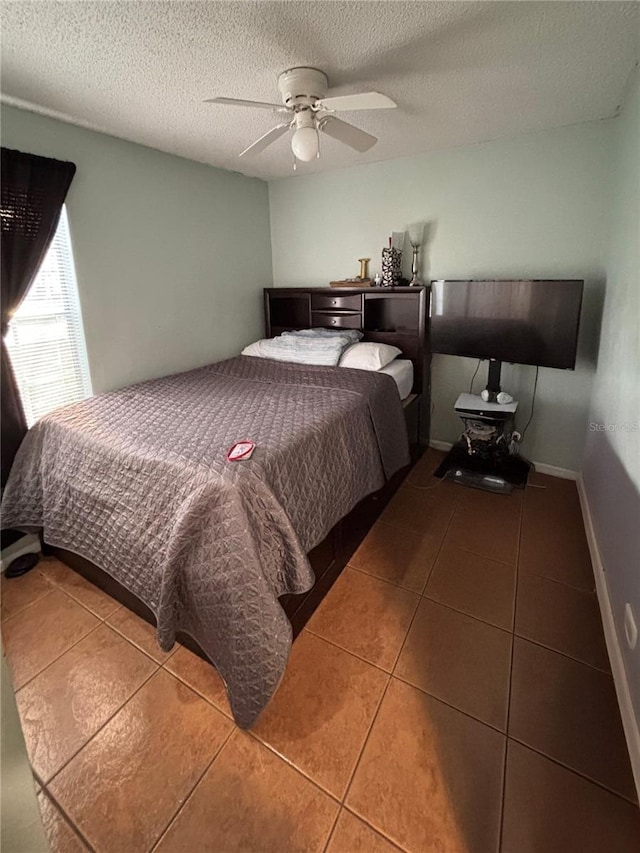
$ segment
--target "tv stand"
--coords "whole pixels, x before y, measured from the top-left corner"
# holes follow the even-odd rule
[[[511,438],[514,418],[518,405],[516,401],[505,405],[483,400],[479,395],[461,394],[455,404],[455,410],[465,426],[465,430],[457,444],[453,446],[435,473],[438,477],[450,479],[465,485],[501,493],[510,493],[513,487],[525,487],[531,464],[519,456],[510,452]]]
[[[502,361],[494,359],[489,359],[488,379],[486,389],[489,393],[489,400],[495,403],[497,396],[501,390],[500,384],[501,378]]]

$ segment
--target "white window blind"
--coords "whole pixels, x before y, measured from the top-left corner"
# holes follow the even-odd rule
[[[63,206],[56,233],[34,282],[11,320],[6,340],[26,417],[29,426],[45,414],[59,407],[92,395],[66,210]]]

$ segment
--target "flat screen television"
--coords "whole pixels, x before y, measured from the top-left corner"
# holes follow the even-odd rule
[[[554,368],[573,369],[575,365],[583,286],[582,280],[439,280],[432,283],[430,319],[431,352]]]

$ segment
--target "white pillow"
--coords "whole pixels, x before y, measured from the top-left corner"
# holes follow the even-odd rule
[[[352,343],[345,351],[339,361],[339,366],[364,370],[376,371],[383,368],[401,354],[401,350],[397,347],[383,343],[367,342]]]
[[[260,340],[249,345],[243,349],[241,355],[256,357],[301,364],[327,366],[337,366],[341,356],[350,343],[348,339],[339,335],[304,337],[306,336],[286,336],[282,335],[274,338]]]

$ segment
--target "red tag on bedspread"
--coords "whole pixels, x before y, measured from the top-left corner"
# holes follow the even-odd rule
[[[250,458],[254,450],[255,446],[253,441],[244,441],[238,442],[231,447],[227,454],[227,461],[242,461]]]

